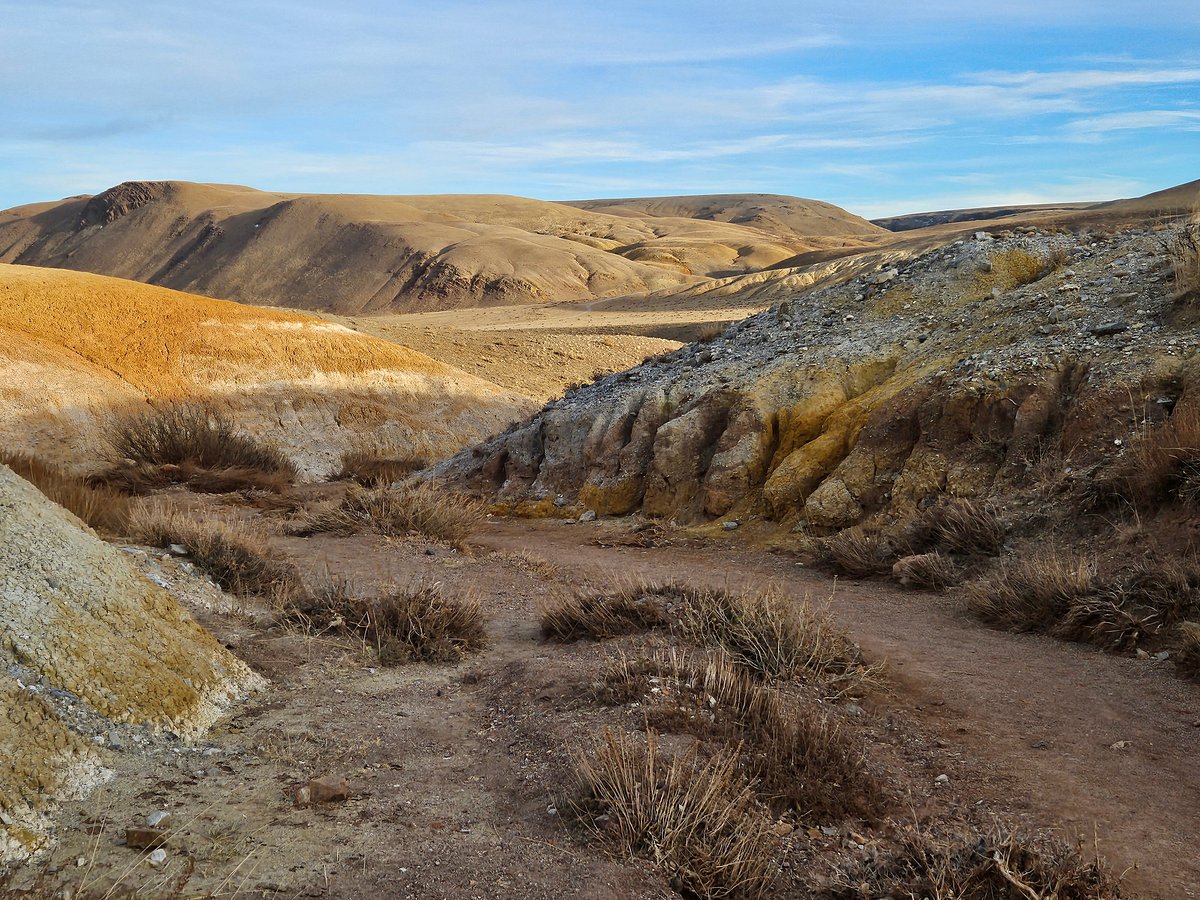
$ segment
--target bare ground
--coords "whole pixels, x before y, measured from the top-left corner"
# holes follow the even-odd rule
[[[897,817],[980,811],[1035,825],[1059,826],[1097,848],[1119,870],[1131,867],[1125,886],[1144,897],[1200,897],[1200,862],[1193,851],[1200,837],[1200,783],[1193,770],[1200,739],[1200,690],[1171,675],[1169,663],[1119,659],[1051,640],[989,631],[959,612],[952,597],[907,593],[879,583],[836,584],[783,555],[741,549],[736,543],[623,548],[595,544],[621,526],[495,520],[464,555],[438,545],[370,537],[279,540],[313,578],[327,574],[354,577],[363,587],[422,577],[482,597],[492,645],[464,664],[378,668],[370,649],[274,625],[250,608],[205,614],[206,624],[274,683],[270,693],[195,747],[122,755],[118,776],[101,796],[70,804],[62,818],[61,845],[44,863],[38,883],[31,868],[12,887],[48,891],[64,884],[104,894],[115,881],[140,896],[505,897],[674,897],[674,892],[648,864],[614,860],[573,837],[556,805],[568,789],[569,752],[621,712],[598,709],[589,692],[599,664],[612,651],[591,642],[565,646],[542,643],[534,614],[539,599],[570,586],[636,576],[758,588],[772,582],[797,595],[832,596],[833,610],[871,659],[888,659],[892,691],[869,699],[857,724],[896,787]],[[782,840],[782,896],[803,896],[804,877],[846,844],[846,836],[809,829]],[[121,840],[123,829],[157,808],[175,816],[168,863],[157,871]],[[291,795],[307,778],[332,773],[349,777],[353,797],[348,803],[296,808]],[[174,562],[161,562],[167,577],[182,578]],[[937,789],[933,779],[945,773],[950,785]]]

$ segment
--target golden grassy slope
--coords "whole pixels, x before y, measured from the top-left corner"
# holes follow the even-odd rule
[[[15,450],[54,451],[75,467],[82,462],[60,446],[68,434],[95,448],[104,419],[115,409],[151,402],[201,398],[224,407],[243,423],[277,440],[309,472],[332,464],[339,449],[365,433],[418,443],[428,452],[448,451],[498,428],[527,408],[529,401],[402,346],[371,338],[305,314],[254,308],[106,277],[59,270],[0,265],[0,381],[6,403],[0,414],[0,432]]]

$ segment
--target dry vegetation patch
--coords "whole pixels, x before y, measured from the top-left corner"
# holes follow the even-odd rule
[[[879,898],[927,898],[931,900],[1116,900],[1122,896],[1119,877],[1112,875],[1099,857],[1087,860],[1079,847],[1045,835],[1027,834],[995,824],[985,829],[961,829],[955,832],[912,826],[903,829],[898,846],[840,871],[833,886],[818,895],[833,900],[875,900]]]
[[[130,537],[149,545],[164,548],[174,544],[182,545],[197,565],[224,589],[240,596],[256,596],[278,599],[294,596],[302,587],[298,571],[271,549],[265,534],[244,523],[235,523],[210,516],[199,518],[159,503],[142,502],[134,506],[128,519]]]
[[[128,526],[130,502],[126,496],[110,488],[89,484],[85,478],[69,474],[64,470],[30,455],[0,451],[0,463],[6,465],[21,477],[30,482],[52,501],[63,507],[95,530],[110,534],[124,534]]]
[[[379,487],[402,480],[412,473],[425,469],[432,461],[431,454],[406,444],[375,441],[348,449],[342,453],[340,470],[335,478],[352,480],[361,485],[372,487]]]
[[[604,594],[580,594],[552,599],[540,608],[540,621],[546,637],[567,642],[586,637],[600,639],[668,627],[696,646],[724,649],[739,666],[763,679],[795,679],[818,686],[828,696],[863,692],[881,678],[881,669],[865,663],[857,646],[834,623],[828,611],[819,610],[806,599],[799,602],[773,589],[758,593],[693,588],[685,585],[648,583],[628,587]]]
[[[1169,419],[1155,427],[1145,426],[1134,437],[1124,464],[1117,477],[1116,488],[1130,502],[1143,509],[1153,508],[1172,498],[1200,506],[1200,407],[1192,406],[1176,409]]]
[[[282,491],[295,479],[295,467],[281,451],[237,430],[232,421],[222,414],[202,404],[179,404],[143,413],[123,416],[112,424],[108,438],[112,453],[119,463],[94,477],[94,481],[134,494],[143,494],[173,484],[182,484],[197,492],[223,493],[246,489]]]
[[[418,583],[408,587],[395,587],[375,596],[359,596],[350,582],[336,581],[324,586],[314,594],[285,608],[287,616],[314,631],[352,634],[371,644],[383,665],[395,665],[413,661],[434,662],[456,662],[488,646],[482,606],[476,597],[447,597],[439,582]]]
[[[1179,672],[1187,677],[1194,678],[1200,678],[1200,623],[1192,622],[1182,622],[1178,627],[1179,648],[1176,654],[1176,665]]]
[[[1166,243],[1167,256],[1171,264],[1174,296],[1177,301],[1192,303],[1200,301],[1200,221],[1186,224],[1173,231],[1171,238]]]
[[[990,269],[978,275],[978,283],[982,293],[989,293],[994,289],[1006,291],[1038,281],[1066,262],[1065,251],[1054,251],[1044,256],[1019,248],[1014,248],[995,253],[990,256]]]
[[[737,750],[722,750],[703,760],[694,747],[677,756],[663,752],[653,731],[643,738],[606,729],[592,747],[576,756],[576,768],[579,784],[573,805],[576,813],[597,839],[622,854],[649,859],[667,875],[675,888],[685,895],[710,898],[763,896],[772,883],[772,860],[776,844],[768,820],[742,772]]]
[[[469,536],[483,523],[487,515],[486,506],[481,502],[427,482],[422,484],[370,489],[352,484],[340,503],[304,514],[293,523],[292,533],[300,535],[323,533],[350,535],[370,530],[386,536],[400,536],[415,533],[461,547]]]

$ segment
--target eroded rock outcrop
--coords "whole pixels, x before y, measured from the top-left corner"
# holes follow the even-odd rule
[[[50,833],[49,815],[57,801],[87,792],[108,778],[106,751],[80,733],[78,722],[140,727],[155,732],[169,730],[186,741],[206,731],[229,705],[264,682],[227,651],[162,588],[142,577],[124,553],[98,539],[85,526],[4,466],[0,470],[0,864],[23,858],[44,844]]]
[[[1187,313],[1173,303],[1158,241],[1149,228],[1080,239],[1028,230],[1021,234],[961,240],[892,266],[885,280],[869,273],[795,298],[733,326],[711,344],[686,347],[573,392],[521,426],[452,459],[434,474],[498,500],[517,512],[590,509],[600,514],[644,513],[694,523],[721,517],[760,518],[833,530],[881,515],[899,519],[943,496],[981,496],[1020,482],[1046,457],[1104,459],[1138,419],[1169,408],[1196,367],[1196,349]]]

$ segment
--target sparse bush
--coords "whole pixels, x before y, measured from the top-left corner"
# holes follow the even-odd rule
[[[1155,427],[1144,427],[1131,442],[1125,464],[1116,476],[1116,488],[1130,503],[1143,508],[1151,508],[1173,497],[1191,503],[1200,503],[1200,406],[1193,405],[1186,407],[1177,407],[1169,419]]]
[[[820,543],[817,551],[829,565],[842,574],[854,577],[864,577],[891,572],[895,552],[885,536],[879,530],[857,525],[843,530]]]
[[[180,544],[186,548],[194,562],[224,589],[240,596],[254,595],[281,601],[298,594],[302,581],[296,568],[271,550],[264,535],[248,526],[213,518],[200,519],[162,505],[143,502],[134,506],[130,514],[129,533],[136,540],[158,547]]]
[[[1177,627],[1177,634],[1180,642],[1174,658],[1177,669],[1182,675],[1192,678],[1200,678],[1200,623],[1190,622],[1183,622]]]
[[[460,547],[486,518],[486,508],[483,503],[463,495],[447,491],[431,483],[389,488],[367,489],[357,485],[352,485],[339,504],[302,515],[292,526],[292,533],[302,535],[325,533],[349,535],[370,529],[387,536],[400,536],[415,532],[429,538],[446,541]]]
[[[927,553],[906,556],[898,560],[892,568],[893,578],[904,587],[940,591],[958,582],[960,571],[953,561],[937,551]]]
[[[997,824],[981,831],[944,832],[911,826],[905,827],[896,850],[855,861],[839,872],[834,885],[816,895],[827,900],[874,900],[878,898],[943,898],[957,900],[1031,900],[1050,897],[1059,900],[1120,900],[1120,878],[1112,875],[1101,859],[1085,860],[1079,847],[1042,835],[1025,834]]]
[[[288,610],[291,617],[316,630],[352,633],[373,644],[383,665],[393,665],[413,661],[436,662],[455,662],[486,647],[487,637],[481,605],[476,598],[447,598],[440,583],[420,583],[408,588],[396,588],[376,597],[359,597],[347,581],[333,581]]]
[[[1191,303],[1200,301],[1200,222],[1194,221],[1175,229],[1166,244],[1167,254],[1171,264],[1174,297],[1177,301]]]
[[[201,404],[178,404],[149,412],[121,417],[111,425],[108,439],[113,453],[120,463],[94,477],[95,481],[129,493],[142,494],[172,484],[182,484],[197,492],[222,493],[246,489],[281,491],[295,478],[295,467],[281,451],[236,430],[232,420]]]
[[[375,441],[342,452],[340,470],[335,478],[352,480],[359,484],[370,487],[379,487],[399,481],[416,471],[424,470],[432,462],[428,454],[410,446],[397,443]]]
[[[39,489],[46,497],[69,511],[93,529],[110,534],[123,534],[127,528],[130,503],[128,498],[112,489],[88,484],[84,478],[70,474],[58,467],[27,454],[0,451],[0,462]]]
[[[769,823],[740,770],[739,754],[734,750],[723,750],[701,761],[694,746],[682,755],[670,756],[659,749],[656,735],[652,732],[642,739],[607,729],[595,745],[575,758],[579,785],[573,805],[577,814],[597,839],[626,854],[651,860],[685,894],[705,898],[762,897],[772,882],[771,863],[775,843]]]
[[[1064,618],[1075,601],[1095,594],[1097,582],[1095,565],[1084,559],[1069,560],[1052,553],[1043,553],[1014,562],[1005,562],[995,572],[965,586],[965,601],[969,609],[987,623],[1014,631],[1048,630]]]
[[[769,801],[805,817],[825,821],[851,814],[872,815],[880,806],[882,791],[877,778],[867,769],[864,748],[815,702],[794,698],[784,701],[778,690],[753,678],[726,653],[698,654],[670,650],[637,660],[621,655],[606,669],[601,686],[601,699],[611,703],[638,702],[649,727],[741,747],[744,766],[757,792]]]
[[[707,322],[699,325],[695,327],[693,342],[698,343],[710,343],[723,335],[725,330],[729,323],[727,322]]]
[[[742,667],[763,679],[797,679],[813,685],[829,696],[861,692],[877,681],[881,670],[865,664],[859,650],[835,624],[828,613],[816,610],[807,600],[797,602],[773,590],[758,594],[699,589],[677,584],[644,584],[601,595],[576,595],[553,600],[539,611],[545,636],[568,641],[588,636],[600,639],[662,627],[670,627],[698,646],[724,649]]]
[[[931,511],[931,517],[939,544],[950,550],[966,553],[996,554],[1003,548],[1006,532],[996,507],[990,502],[974,502],[966,500],[958,500]]]

